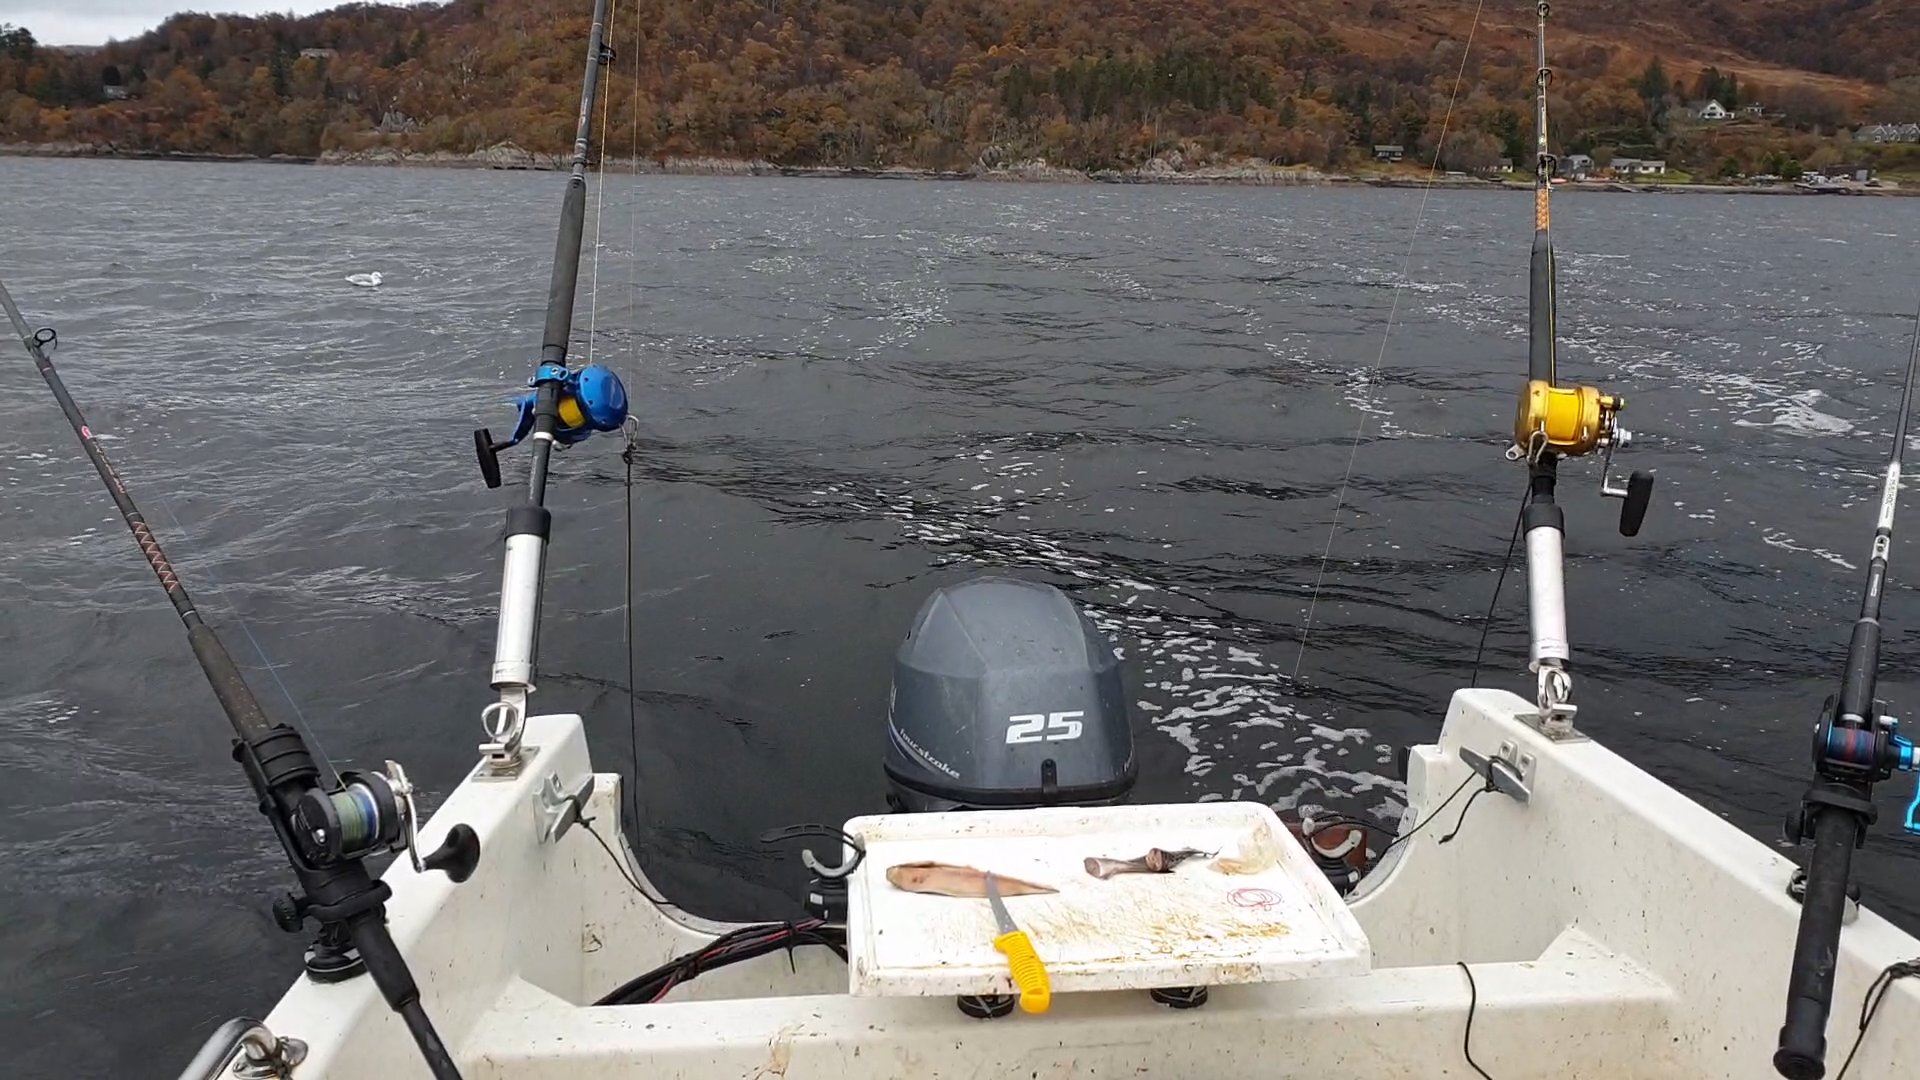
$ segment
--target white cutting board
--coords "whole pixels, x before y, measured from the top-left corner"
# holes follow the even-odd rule
[[[868,852],[849,882],[848,946],[851,994],[858,996],[939,996],[1013,992],[1004,958],[991,947],[998,930],[987,900],[907,893],[887,883],[885,871],[896,864],[927,861],[958,864],[1057,888],[1057,894],[1006,897],[1007,908],[1046,965],[1054,993],[1236,984],[1364,973],[1371,968],[1368,938],[1343,901],[1269,807],[1244,801],[1191,804],[879,815],[855,818],[844,827]],[[1233,876],[1210,867],[1211,859],[1194,858],[1169,874],[1124,874],[1102,881],[1085,873],[1086,857],[1135,858],[1152,848],[1195,848],[1233,856],[1263,845],[1276,855],[1275,864],[1257,873]]]

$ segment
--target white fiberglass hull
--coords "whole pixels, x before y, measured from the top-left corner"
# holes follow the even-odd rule
[[[460,886],[397,862],[388,873],[392,930],[422,987],[426,1006],[469,1079],[615,1077],[1002,1077],[1133,1076],[1360,1078],[1475,1076],[1465,1054],[1470,1007],[1472,1059],[1494,1078],[1769,1077],[1799,908],[1785,895],[1792,863],[1591,740],[1549,741],[1521,719],[1532,707],[1503,690],[1456,693],[1438,745],[1415,748],[1409,768],[1410,820],[1421,820],[1473,775],[1462,750],[1519,761],[1531,798],[1484,793],[1451,843],[1440,844],[1465,799],[1389,854],[1351,902],[1372,949],[1370,972],[1216,988],[1203,1008],[1173,1011],[1136,990],[1058,995],[1049,1013],[969,1020],[946,998],[849,997],[847,967],[822,948],[777,954],[707,973],[656,1005],[592,1007],[595,997],[730,927],[690,917],[668,917],[638,896],[582,828],[545,843],[538,789],[553,774],[571,791],[592,768],[578,717],[536,717],[527,728],[535,758],[514,781],[467,779],[422,832],[428,849],[459,821],[479,830],[484,854],[473,878]],[[266,1021],[273,1033],[308,1045],[302,1079],[426,1076],[409,1037],[367,979],[323,986],[302,977]],[[1829,1044],[1830,1076],[1852,1042],[1862,996],[1886,965],[1920,955],[1920,942],[1865,910],[1843,931]],[[1907,1078],[1920,1057],[1920,979],[1894,982],[1849,1074],[1850,1080]],[[600,776],[588,813],[609,838],[618,819],[617,777]]]

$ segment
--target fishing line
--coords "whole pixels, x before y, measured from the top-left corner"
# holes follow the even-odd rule
[[[641,86],[642,22],[636,15],[634,19],[635,33],[633,45],[633,93],[630,106],[632,129],[629,159],[630,172],[629,201],[628,293],[629,302],[628,315],[637,323],[639,311],[637,273],[638,249],[638,207],[640,116]],[[637,342],[637,334],[628,340]]]
[[[598,283],[602,244],[601,240],[606,179],[605,158],[606,134],[611,112],[612,95],[608,94],[601,106],[600,158],[595,164],[594,174],[596,179],[594,248],[589,293],[589,328],[587,338],[587,359],[589,364],[593,363],[597,327]],[[606,39],[613,40],[617,23],[618,0],[612,0],[608,16]],[[602,46],[611,52],[612,46]]]
[[[623,621],[623,640],[626,654],[628,711],[630,740],[631,770],[627,787],[632,818],[637,828],[640,822],[638,791],[640,760],[638,745],[637,686],[634,656],[634,580],[633,467],[637,452],[637,422],[630,417],[626,425],[627,443],[622,455],[625,466],[624,497],[625,539],[625,583]]]
[[[276,669],[234,601],[206,567],[202,566],[202,573],[228,608],[292,710],[300,736],[311,744],[317,758],[333,781],[335,789],[340,786],[338,773]],[[0,307],[23,342],[39,350],[42,358],[49,359],[58,348],[59,334],[52,326],[31,331],[9,292],[0,284]],[[179,585],[170,564],[161,555],[159,563],[154,561],[159,549],[156,542],[152,552],[148,552],[143,542],[142,548],[161,583],[171,591]],[[192,539],[165,498],[161,496],[158,501],[178,532],[192,545]],[[85,433],[85,442],[91,442],[97,438],[84,424],[76,424]],[[111,485],[125,494],[116,475]]]
[[[1531,501],[1531,484],[1523,492],[1499,575],[1486,612],[1482,620],[1481,630],[1470,677],[1469,688],[1477,687],[1477,680],[1481,667],[1493,617],[1506,579],[1511,569],[1526,510]]]
[[[1417,243],[1439,167],[1458,94],[1485,0],[1477,0],[1473,18],[1445,112],[1432,163],[1423,187],[1421,201],[1402,261],[1400,275],[1393,291],[1389,314],[1377,357],[1367,374],[1369,382],[1381,368],[1408,278],[1411,257]],[[1312,628],[1317,602],[1337,532],[1339,517],[1367,422],[1367,413],[1362,409],[1330,522],[1328,537],[1315,579],[1292,679],[1297,686]]]
[[[331,779],[335,790],[342,788],[337,770],[318,739],[290,691],[277,673],[277,667],[251,630],[249,624],[229,592],[215,577],[208,565],[203,561],[197,571],[212,587],[213,591],[224,603],[287,703],[304,738],[319,752],[318,757]],[[162,495],[156,495],[157,500],[177,531],[186,541],[190,549],[195,547],[192,536],[172,509],[170,502]]]

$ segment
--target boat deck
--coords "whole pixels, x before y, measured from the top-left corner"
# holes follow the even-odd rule
[[[1456,693],[1439,744],[1414,750],[1408,783],[1414,821],[1477,778],[1462,751],[1514,760],[1530,797],[1485,793],[1450,844],[1463,798],[1387,856],[1350,902],[1372,948],[1372,971],[1213,989],[1204,1007],[1175,1011],[1134,990],[1057,994],[1049,1013],[972,1020],[945,998],[852,997],[845,965],[823,949],[778,953],[705,974],[654,1005],[592,1007],[598,995],[731,927],[659,909],[635,893],[592,838],[576,827],[552,844],[543,840],[538,788],[555,774],[571,789],[591,770],[578,717],[531,720],[532,762],[512,781],[468,779],[424,831],[429,847],[456,821],[481,831],[484,855],[474,878],[460,887],[395,864],[392,927],[423,986],[428,1006],[470,1077],[917,1077],[1092,1076],[1435,1077],[1562,1078],[1767,1077],[1798,912],[1784,891],[1793,864],[1591,740],[1551,741],[1521,719],[1532,707],[1503,690]],[[405,1032],[364,979],[328,987],[301,980],[267,1021],[275,1033],[305,1039],[311,1051],[301,1077],[425,1076]],[[1846,1052],[1866,987],[1886,964],[1920,954],[1920,942],[1866,910],[1844,931],[1830,1038],[1833,1067]],[[1896,982],[1856,1060],[1849,1080],[1891,1080],[1920,1055],[1920,983]],[[618,819],[618,778],[601,774],[588,810],[602,828]]]

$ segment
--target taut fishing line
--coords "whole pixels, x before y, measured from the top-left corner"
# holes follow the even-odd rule
[[[594,243],[589,289],[589,325],[587,337],[587,359],[589,364],[594,363],[597,326],[598,286],[602,247],[602,230],[606,181],[605,155],[608,144],[606,136],[612,108],[612,94],[608,93],[601,104],[600,157],[594,166],[595,184]],[[608,40],[615,40],[619,0],[613,0],[609,10],[606,36]]]
[[[1411,258],[1418,240],[1445,146],[1451,118],[1469,59],[1485,0],[1479,0],[1476,5],[1435,148],[1434,158],[1423,186],[1421,200],[1402,260],[1399,278],[1393,291],[1389,314],[1377,356],[1366,374],[1370,383],[1382,366],[1408,279]],[[1297,685],[1308,645],[1318,600],[1337,533],[1338,523],[1367,421],[1367,412],[1362,409],[1330,521],[1327,540],[1318,568],[1292,676],[1293,682]]]

